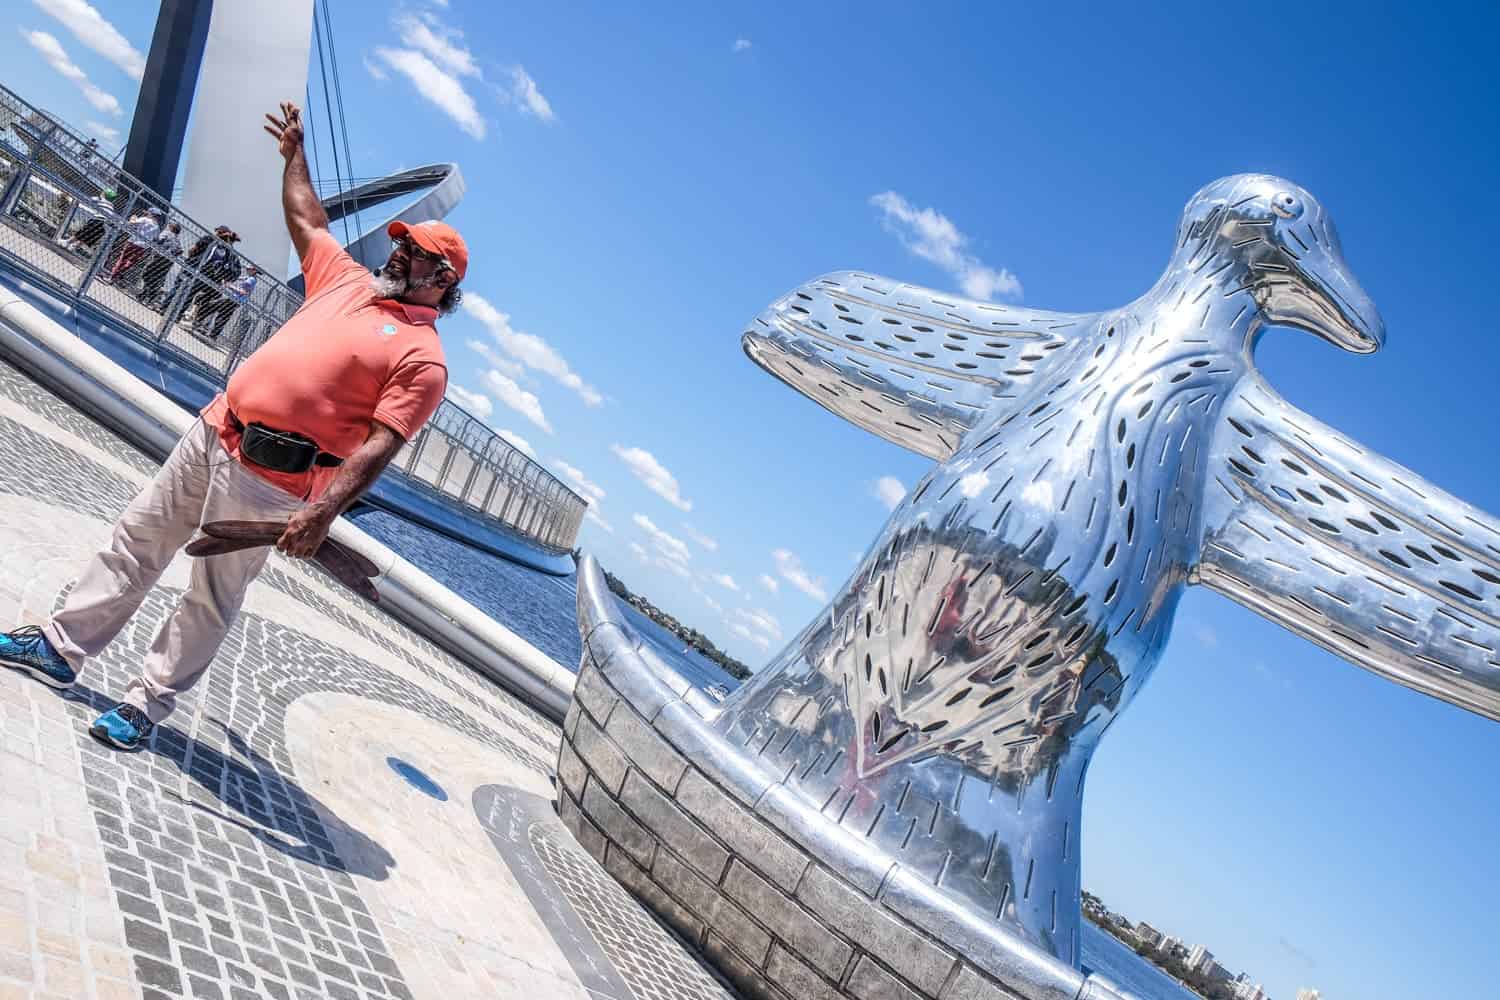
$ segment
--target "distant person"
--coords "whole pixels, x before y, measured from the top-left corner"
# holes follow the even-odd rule
[[[128,242],[122,247],[109,271],[107,280],[112,283],[129,274],[136,265],[151,251],[152,243],[159,232],[164,215],[160,210],[153,208],[131,217],[124,228]]]
[[[228,255],[231,232],[227,226],[222,225],[215,228],[213,232],[202,236],[195,241],[188,250],[183,261],[183,266],[169,295],[169,300],[176,301],[180,296],[183,300],[182,307],[185,313],[189,298],[196,294],[199,284],[198,275],[205,264],[204,258],[213,251],[216,243],[225,248],[224,252]]]
[[[206,330],[209,323],[212,323],[212,330],[207,335],[212,339],[217,339],[222,332],[224,327],[237,309],[248,301],[257,284],[258,269],[253,265],[247,265],[245,273],[236,278],[224,283],[222,297],[214,301],[205,311],[200,309],[194,323],[195,330],[201,326]]]
[[[118,219],[114,203],[118,196],[117,190],[107,187],[94,197],[86,206],[80,204],[80,211],[88,214],[89,218],[75,230],[68,244],[68,249],[76,253],[85,253],[95,248],[107,232],[108,222]]]
[[[153,242],[153,255],[144,268],[141,297],[148,303],[154,303],[160,295],[165,282],[172,269],[175,259],[183,255],[183,249],[180,238],[181,226],[174,221],[166,224]]]
[[[197,326],[197,318],[203,316],[222,296],[220,289],[223,284],[239,277],[241,272],[240,260],[232,246],[239,241],[238,234],[225,225],[216,228],[213,238],[205,237],[198,242],[205,248],[196,261],[196,276],[189,295],[196,311],[192,325]]]
[[[353,260],[328,231],[328,220],[308,176],[299,108],[286,102],[266,126],[285,159],[282,199],[286,223],[302,265],[307,295],[304,305],[241,366],[118,520],[109,546],[89,561],[61,607],[47,622],[0,635],[0,661],[58,689],[72,686],[86,658],[101,652],[124,627],[176,553],[205,522],[233,519],[286,522],[276,547],[287,556],[304,559],[319,550],[335,519],[371,485],[404,443],[415,435],[442,401],[448,375],[435,321],[458,305],[469,255],[458,232],[440,222],[389,225],[393,247],[378,279]],[[204,673],[234,621],[247,589],[269,556],[266,546],[193,560],[189,585],[165,620],[123,702],[98,717],[88,732],[108,746],[134,751]]]

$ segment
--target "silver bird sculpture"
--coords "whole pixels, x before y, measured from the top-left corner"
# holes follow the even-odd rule
[[[1500,718],[1500,523],[1285,403],[1256,373],[1253,349],[1267,326],[1297,327],[1354,353],[1373,353],[1384,341],[1381,318],[1346,266],[1331,218],[1305,189],[1272,175],[1235,175],[1204,187],[1186,206],[1166,273],[1141,298],[1108,313],[1070,314],[977,302],[857,272],[834,273],[797,288],[755,319],[742,344],[759,366],[840,417],[937,462],[897,507],[851,579],[782,653],[721,705],[709,725],[731,746],[842,831],[920,877],[971,918],[993,921],[1066,963],[1079,964],[1081,800],[1088,763],[1103,734],[1153,672],[1185,585],[1204,584],[1380,676],[1493,718]]]

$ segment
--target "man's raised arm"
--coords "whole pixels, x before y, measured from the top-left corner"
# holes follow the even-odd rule
[[[298,106],[291,102],[283,102],[281,106],[282,118],[267,113],[265,130],[276,139],[285,162],[282,199],[286,224],[299,259],[304,258],[311,241],[318,231],[328,229],[329,220],[312,185],[303,145],[303,133]]]

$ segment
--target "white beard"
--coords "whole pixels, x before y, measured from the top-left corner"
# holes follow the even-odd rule
[[[426,288],[436,287],[436,275],[414,281],[408,277],[396,277],[386,273],[382,270],[373,275],[371,281],[371,289],[378,298],[397,300],[401,300],[410,292]]]

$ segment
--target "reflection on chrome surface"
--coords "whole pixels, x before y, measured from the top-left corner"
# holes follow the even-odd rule
[[[1070,963],[1078,964],[1080,803],[1087,766],[1103,732],[1140,689],[1160,656],[1184,584],[1203,583],[1374,672],[1491,717],[1500,717],[1500,523],[1284,403],[1257,375],[1253,347],[1268,324],[1298,328],[1354,353],[1374,352],[1385,340],[1380,316],[1347,269],[1331,219],[1310,193],[1278,177],[1240,174],[1208,185],[1187,204],[1167,272],[1138,300],[1108,313],[1070,314],[975,302],[865,274],[838,272],[796,289],[756,319],[742,341],[755,363],[841,417],[937,462],[896,509],[850,581],[770,665],[723,702],[714,725],[729,745],[806,803],[808,821],[835,823],[936,887],[955,908],[994,921]]]

